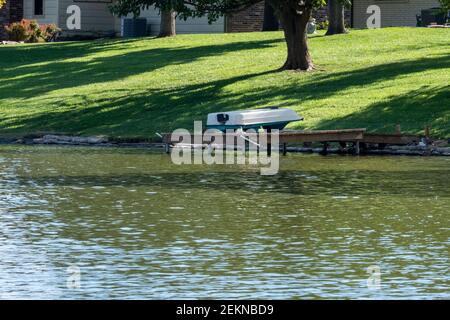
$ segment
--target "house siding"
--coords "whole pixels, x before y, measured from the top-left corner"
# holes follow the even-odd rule
[[[186,34],[209,33],[224,33],[224,19],[220,18],[216,21],[210,24],[208,23],[208,19],[205,17],[201,17],[199,18],[190,18],[186,20],[178,18],[176,22],[176,30],[177,34]],[[160,30],[160,21],[159,10],[154,8],[150,8],[147,10],[143,10],[140,16],[147,19],[147,22],[150,26],[150,31],[151,35],[157,35]]]
[[[66,35],[85,34],[92,34],[100,36],[106,34],[114,33],[116,28],[116,19],[110,12],[108,7],[111,3],[111,1],[82,0],[82,2],[71,0],[59,0],[59,26]],[[66,23],[68,17],[67,8],[71,5],[77,5],[81,10],[81,30],[68,30]]]
[[[59,0],[59,18],[60,22],[59,27],[64,31],[66,35],[75,34],[82,34],[84,33],[98,35],[115,33],[120,36],[122,25],[122,19],[112,15],[108,7],[112,1],[104,0],[99,1],[95,0],[83,0],[83,2],[79,2],[72,0]],[[209,24],[206,17],[202,18],[189,19],[185,21],[181,19],[177,20],[177,34],[190,33],[219,33],[224,32],[224,20],[222,18],[211,24]],[[81,8],[81,30],[77,31],[73,31],[67,30],[65,23],[68,16],[66,12],[68,6],[74,4]],[[155,35],[159,33],[160,21],[159,11],[153,8],[142,11],[140,16],[146,18],[147,22],[150,26],[151,35]]]
[[[410,26],[416,26],[416,14],[420,14],[421,10],[439,6],[438,0],[354,0],[353,9],[353,24],[354,28],[367,28],[366,21],[370,15],[365,12],[370,5],[378,5],[381,10],[381,27]]]
[[[23,0],[23,15],[25,19],[30,19],[38,21],[38,23],[43,24],[48,24],[53,23],[57,24],[58,20],[58,0],[44,0],[44,14],[41,16],[34,16],[34,0]]]

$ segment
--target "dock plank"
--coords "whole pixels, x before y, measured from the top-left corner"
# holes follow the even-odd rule
[[[327,130],[305,131],[296,130],[282,131],[279,134],[279,143],[292,143],[315,142],[354,142],[363,140],[366,129],[344,129],[342,130]],[[163,143],[173,143],[171,134],[163,134]],[[197,140],[198,141],[203,141],[202,137],[191,135],[191,141]],[[237,137],[241,135],[241,133],[233,133],[231,136]],[[248,134],[247,137],[251,137],[256,134]],[[230,134],[226,135],[230,136]]]
[[[354,142],[363,140],[366,129],[360,128],[362,129],[354,129],[332,130],[325,130],[303,131],[298,130],[296,131],[280,131],[280,143],[293,143],[316,142]]]
[[[369,133],[365,133],[363,138],[361,142],[369,144],[403,145],[407,145],[417,143],[421,141],[422,137],[416,135],[394,134],[387,134]]]

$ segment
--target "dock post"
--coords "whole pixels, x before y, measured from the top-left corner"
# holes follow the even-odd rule
[[[428,124],[426,127],[425,125],[424,132],[425,138],[425,142],[427,146],[430,144],[430,127]]]
[[[424,130],[424,134],[427,139],[430,137],[430,126],[426,125],[428,126],[425,126]]]
[[[356,155],[360,155],[360,141],[358,141],[360,140],[356,141],[355,146],[355,153]]]
[[[286,156],[287,154],[287,144],[285,143],[283,143],[283,147],[282,152],[283,152],[283,156]]]
[[[326,156],[328,153],[328,146],[329,146],[328,142],[324,142],[323,144],[323,148],[321,152],[318,152],[322,155]]]
[[[170,154],[170,146],[167,142],[165,145],[165,152],[166,154]]]

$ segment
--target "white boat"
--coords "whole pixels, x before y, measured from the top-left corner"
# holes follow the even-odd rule
[[[208,115],[207,124],[207,129],[217,129],[223,131],[230,129],[234,130],[239,129],[245,130],[252,129],[257,130],[261,128],[268,130],[273,129],[283,130],[290,122],[300,121],[304,119],[294,111],[286,108],[269,107],[267,108],[248,110],[213,113]]]

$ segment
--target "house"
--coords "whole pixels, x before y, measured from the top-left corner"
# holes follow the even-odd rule
[[[436,7],[440,7],[439,0],[354,0],[352,8],[352,26],[355,28],[366,28],[367,20],[370,14],[367,14],[367,8],[371,5],[376,5],[380,7],[381,11],[381,27],[412,26],[416,26],[417,21],[416,19],[416,15],[420,15],[421,10]]]
[[[112,15],[108,8],[112,0],[8,0],[6,6],[0,10],[0,25],[24,19],[36,19],[39,23],[55,23],[63,30],[66,35],[77,34],[87,34],[100,36],[106,34],[120,34],[121,26],[121,19]],[[381,10],[381,27],[400,26],[416,26],[416,14],[420,14],[420,10],[439,6],[439,0],[353,0],[353,6],[346,12],[348,24],[355,28],[366,28],[366,22],[368,17],[367,8],[374,4],[379,6]],[[208,23],[207,18],[199,18],[177,21],[177,33],[212,33],[262,31],[264,15],[264,0],[243,11],[220,19],[211,24]],[[77,5],[81,10],[81,30],[68,30],[66,22],[69,15],[66,9],[71,5]],[[159,14],[156,8],[142,11],[141,16],[147,18],[151,35],[159,33]],[[315,11],[315,17],[319,20],[326,20],[326,8]]]
[[[0,10],[0,24],[2,25],[23,19],[32,19],[36,20],[41,24],[48,24],[53,23],[63,30],[65,35],[81,35],[86,34],[99,36],[113,33],[120,34],[121,28],[121,19],[112,15],[108,7],[112,2],[112,0],[8,0],[6,6]],[[181,34],[186,33],[221,33],[225,32],[225,28],[224,17],[209,25],[207,17],[177,21],[177,33]],[[150,34],[155,35],[159,33],[159,13],[157,9],[152,9],[141,11],[141,17],[147,18]],[[66,22],[71,13],[67,14],[67,10],[70,5],[75,5],[79,7],[81,12],[81,30],[69,30]]]
[[[347,24],[354,28],[360,29],[367,28],[367,20],[372,13],[367,13],[368,6],[375,5],[380,6],[381,14],[381,27],[413,26],[417,25],[416,15],[420,15],[421,10],[440,6],[439,0],[352,0],[352,6],[346,10],[346,20]],[[241,12],[227,19],[228,25],[226,30],[230,32],[237,32],[260,31],[262,28],[264,12],[264,1],[248,9]],[[314,11],[313,16],[319,21],[327,20],[327,8],[322,8]]]

